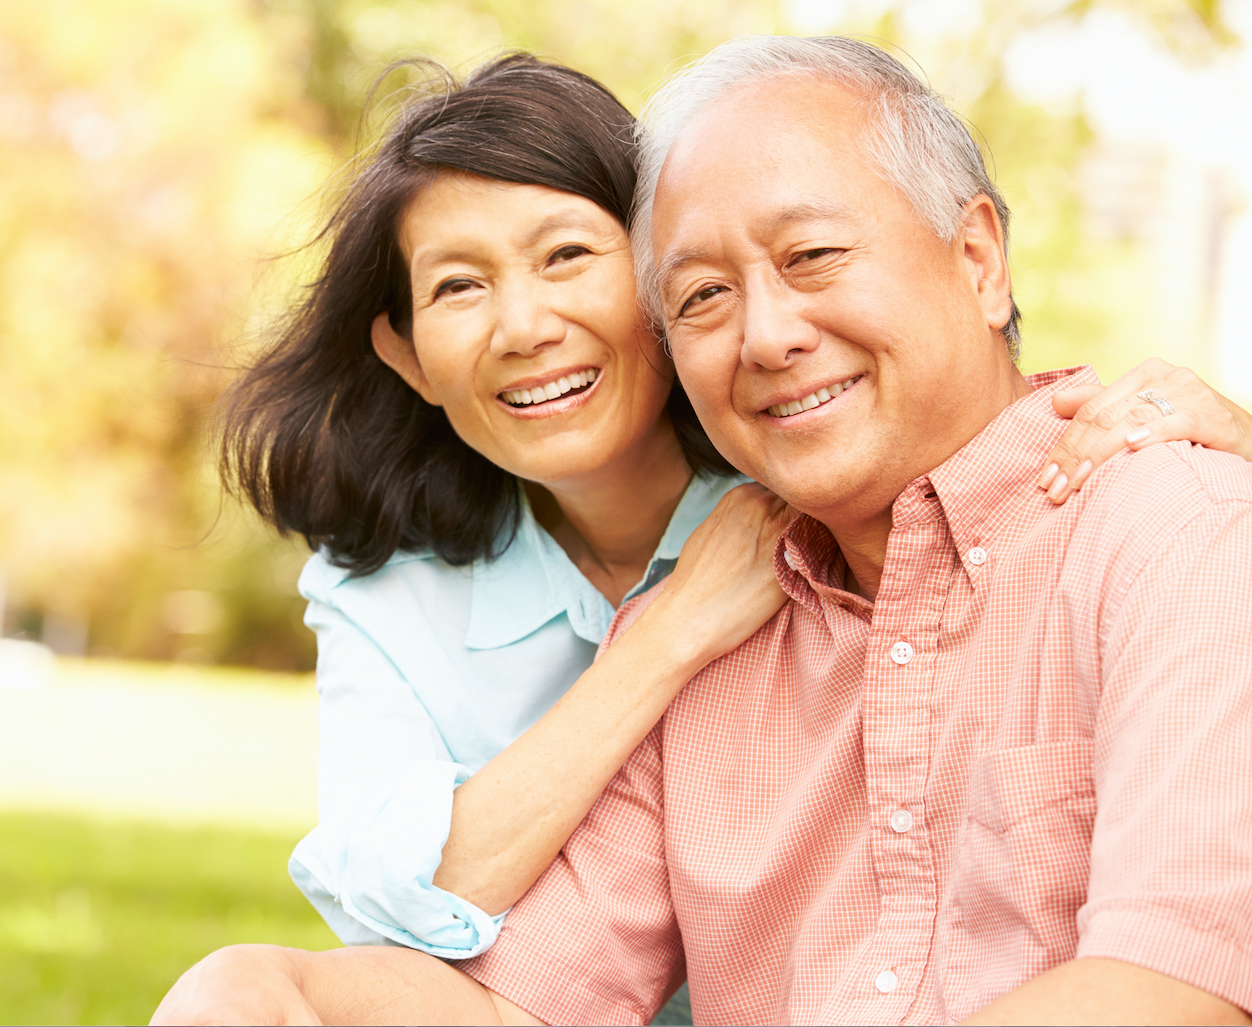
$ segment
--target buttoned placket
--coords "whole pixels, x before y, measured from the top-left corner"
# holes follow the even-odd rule
[[[867,797],[874,864],[882,898],[874,942],[866,948],[855,969],[860,1015],[867,1021],[898,1021],[905,1018],[916,997],[930,952],[938,901],[936,865],[925,822],[925,787],[931,764],[931,696],[937,644],[945,603],[957,564],[942,510],[925,480],[904,492],[893,509],[893,527],[867,645],[863,721]]]

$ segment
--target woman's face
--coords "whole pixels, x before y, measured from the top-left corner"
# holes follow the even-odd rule
[[[672,367],[638,309],[627,232],[618,221],[592,201],[547,187],[512,184],[461,174],[443,174],[414,201],[404,216],[400,242],[410,265],[414,314],[411,346],[392,332],[384,315],[374,323],[374,348],[429,402],[443,407],[457,435],[493,462],[527,480],[549,485],[596,472],[673,430],[661,418],[673,378]],[[413,353],[389,359],[388,344]]]

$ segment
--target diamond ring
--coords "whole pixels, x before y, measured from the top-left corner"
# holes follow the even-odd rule
[[[1142,400],[1153,404],[1157,406],[1165,417],[1171,416],[1175,413],[1175,409],[1169,401],[1163,397],[1157,395],[1154,390],[1149,389],[1137,393],[1137,397]]]

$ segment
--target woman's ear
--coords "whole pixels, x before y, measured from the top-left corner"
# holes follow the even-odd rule
[[[371,328],[371,340],[374,349],[379,358],[409,384],[426,402],[436,406],[442,405],[436,396],[417,359],[414,344],[396,332],[391,323],[388,312],[381,312],[374,318]]]

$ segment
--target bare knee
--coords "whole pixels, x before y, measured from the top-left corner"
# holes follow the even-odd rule
[[[151,1024],[186,1024],[199,1025],[233,1023],[266,1024],[320,1024],[320,1020],[302,993],[300,966],[303,958],[312,954],[271,945],[252,944],[232,946],[213,952],[182,975],[155,1011]]]

